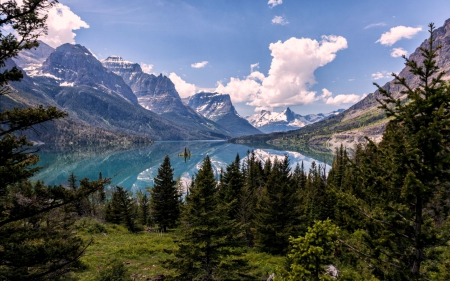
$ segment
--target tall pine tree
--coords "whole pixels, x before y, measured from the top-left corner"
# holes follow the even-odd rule
[[[169,156],[166,156],[158,171],[157,175],[154,179],[155,185],[150,189],[151,197],[151,206],[153,219],[158,224],[159,228],[165,232],[168,227],[174,227],[180,215],[180,195],[178,190],[176,181],[174,180],[173,169],[171,166]]]
[[[204,159],[202,167],[199,170],[194,182],[190,189],[190,193],[186,198],[186,203],[183,209],[181,220],[182,224],[182,235],[178,243],[179,248],[175,253],[175,257],[164,264],[169,268],[174,269],[175,275],[170,277],[169,280],[201,280],[205,281],[220,280],[248,280],[242,268],[245,264],[242,259],[235,257],[241,252],[235,247],[238,240],[235,236],[238,232],[236,229],[236,223],[228,217],[228,213],[226,209],[220,201],[217,191],[216,182],[211,164],[210,158],[208,156]]]
[[[423,271],[423,262],[429,263],[433,260],[430,250],[449,241],[450,234],[447,229],[449,210],[448,206],[450,170],[450,89],[448,84],[442,81],[444,73],[440,72],[435,60],[440,47],[434,46],[434,24],[429,24],[430,35],[425,48],[421,47],[422,61],[405,60],[410,72],[417,77],[420,82],[417,88],[410,87],[405,78],[394,74],[396,84],[402,86],[401,97],[407,97],[406,101],[395,97],[389,92],[379,87],[379,91],[385,97],[380,102],[382,108],[391,119],[386,128],[383,139],[379,145],[370,143],[358,153],[358,162],[354,161],[358,184],[353,190],[346,189],[339,196],[343,204],[353,208],[353,212],[348,214],[358,223],[363,233],[361,243],[348,245],[370,262],[375,274],[383,279],[398,280],[420,280],[429,278],[428,273]]]

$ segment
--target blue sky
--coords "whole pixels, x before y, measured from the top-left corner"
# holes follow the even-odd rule
[[[427,23],[434,22],[439,28],[450,15],[450,2],[442,0],[377,0],[222,0],[60,0],[61,5],[49,24],[50,32],[44,41],[57,45],[66,42],[75,42],[85,46],[101,60],[111,55],[120,55],[126,60],[140,63],[147,72],[168,75],[175,84],[182,97],[203,90],[229,93],[240,115],[249,115],[260,109],[281,110],[288,106],[299,114],[327,112],[340,108],[347,108],[375,89],[373,82],[383,84],[391,79],[388,73],[399,72],[403,67],[404,60],[399,55],[403,53],[411,54],[428,36]]]

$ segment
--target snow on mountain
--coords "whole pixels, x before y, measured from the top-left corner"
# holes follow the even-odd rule
[[[315,114],[311,114],[303,116],[295,113],[288,107],[288,108],[281,112],[274,112],[263,110],[260,113],[245,117],[250,124],[257,128],[265,133],[269,133],[279,131],[286,131],[298,129],[310,124],[323,120],[329,117],[343,112],[343,109],[324,114],[323,113]]]
[[[256,134],[262,133],[254,127],[246,120],[240,116],[235,109],[228,94],[224,94],[200,92],[192,96],[183,99],[183,103],[185,104],[194,110],[199,114],[215,122],[237,136]]]

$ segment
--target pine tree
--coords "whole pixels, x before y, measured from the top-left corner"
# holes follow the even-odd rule
[[[327,266],[329,266],[333,260],[339,234],[339,228],[332,224],[330,220],[326,220],[324,221],[316,221],[312,227],[308,227],[308,231],[306,232],[305,236],[296,238],[290,238],[290,243],[292,248],[288,256],[290,267],[287,273],[281,274],[281,278],[277,278],[276,280],[296,281],[299,280],[336,280],[327,273]]]
[[[179,199],[180,195],[177,188],[176,181],[174,181],[173,169],[171,166],[169,156],[166,156],[158,171],[157,175],[154,179],[155,184],[151,190],[151,201],[152,215],[154,220],[162,231],[166,232],[167,227],[173,227],[179,218],[180,212]]]
[[[235,159],[231,164],[227,166],[225,173],[221,173],[221,178],[219,186],[219,195],[225,205],[228,205],[230,218],[237,220],[238,215],[238,211],[240,204],[241,206],[240,198],[244,184],[244,180],[242,174],[240,170],[240,158],[238,153]]]
[[[64,117],[68,115],[52,107],[39,106],[35,108],[16,108],[9,110],[0,109],[0,250],[0,280],[49,280],[58,278],[70,269],[83,253],[86,247],[82,239],[76,236],[73,228],[74,216],[64,211],[75,202],[87,197],[98,190],[107,180],[90,182],[82,179],[76,191],[62,186],[48,186],[40,182],[32,183],[27,180],[40,169],[35,166],[39,159],[32,148],[33,143],[27,140],[27,136],[17,136],[19,132],[29,129],[48,121]],[[15,1],[7,0],[0,3],[0,26],[2,30],[8,26],[14,30],[10,32],[0,32],[0,66],[3,70],[0,74],[0,95],[9,95],[8,81],[19,81],[23,76],[21,71],[16,67],[11,68],[10,59],[17,56],[20,51],[37,47],[38,43],[37,38],[46,31],[46,11],[58,1],[39,0]]]
[[[266,184],[264,188],[262,196],[258,203],[255,222],[255,244],[262,250],[274,254],[285,254],[288,248],[289,241],[288,240],[290,236],[298,234],[298,222],[299,216],[297,207],[298,203],[298,199],[295,186],[293,186],[290,176],[290,169],[288,157],[286,155],[282,161],[275,159]]]
[[[430,23],[430,35],[427,48],[420,48],[423,60],[419,62],[407,59],[405,64],[411,73],[419,78],[420,84],[415,90],[409,86],[405,78],[393,73],[395,83],[403,87],[399,96],[405,96],[407,101],[393,97],[391,93],[379,87],[379,91],[384,96],[384,100],[379,100],[381,107],[391,119],[387,126],[380,145],[370,143],[359,151],[358,158],[353,161],[356,168],[358,186],[353,186],[353,190],[345,190],[339,195],[341,204],[353,209],[350,220],[356,220],[364,234],[363,239],[358,245],[348,245],[371,263],[377,276],[384,279],[407,280],[421,280],[427,278],[428,273],[423,271],[423,261],[431,262],[433,256],[429,254],[430,250],[449,241],[450,234],[446,227],[450,211],[448,207],[450,170],[450,109],[450,89],[448,84],[441,81],[444,73],[440,72],[435,60],[440,47],[434,47],[434,25]]]
[[[138,191],[136,195],[139,209],[139,219],[140,223],[144,226],[149,225],[150,213],[150,202],[148,197],[147,194],[141,191]]]
[[[182,235],[178,244],[179,249],[175,253],[175,257],[164,264],[169,268],[174,269],[176,273],[168,280],[201,280],[205,281],[218,280],[247,280],[242,268],[245,264],[242,259],[235,258],[240,252],[238,248],[233,248],[236,244],[236,223],[229,219],[225,208],[219,203],[219,199],[217,193],[217,185],[209,157],[208,156],[204,159],[202,167],[199,170],[194,183],[191,187],[190,193],[186,198],[186,205],[184,206],[181,220],[182,224]]]
[[[136,199],[132,197],[132,193],[127,191],[122,187],[116,186],[113,192],[111,201],[107,204],[106,218],[105,216],[106,221],[117,224],[124,224],[130,232],[134,232],[138,231],[137,222],[138,217],[136,205]]]

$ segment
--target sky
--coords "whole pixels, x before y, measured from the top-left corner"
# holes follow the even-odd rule
[[[446,0],[363,0],[139,0],[60,0],[60,4],[49,12],[49,33],[42,40],[54,47],[64,43],[76,43],[85,46],[99,59],[105,59],[110,55],[118,55],[126,60],[139,63],[145,72],[157,75],[161,73],[171,79],[182,98],[203,91],[229,94],[239,114],[243,116],[253,114],[263,109],[279,111],[289,107],[298,114],[324,113],[341,108],[348,108],[376,89],[372,82],[382,85],[391,80],[391,72],[398,73],[404,66],[402,55],[409,56],[428,36],[428,24],[433,21],[439,28],[450,16],[450,2]]]

